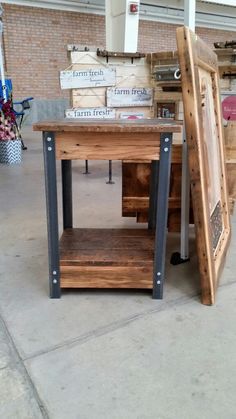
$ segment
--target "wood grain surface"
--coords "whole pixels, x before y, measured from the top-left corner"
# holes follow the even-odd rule
[[[217,57],[211,49],[191,31],[187,27],[177,28],[177,41],[180,67],[181,71],[186,131],[186,136],[188,144],[191,187],[196,235],[203,304],[214,304],[216,291],[230,239],[230,227],[228,193],[226,178],[224,145],[222,129],[222,119],[218,77]],[[219,216],[222,227],[217,244],[214,243],[214,226],[212,222],[211,195],[213,190],[211,184],[220,186]],[[220,175],[217,177],[217,171],[212,171],[211,156],[208,151],[215,140],[214,146],[218,151],[218,156],[215,167],[220,167]],[[211,106],[206,106],[209,102]],[[210,111],[210,116],[206,116]]]
[[[154,253],[154,232],[142,229],[68,229],[63,232],[60,242],[60,261],[61,283],[62,288],[70,287],[87,288],[152,288],[153,263]]]
[[[100,119],[77,121],[65,119],[58,121],[45,121],[39,122],[33,125],[34,131],[59,132],[125,132],[129,133],[134,132],[144,133],[153,132],[181,132],[181,123],[179,123],[156,119],[155,118],[149,120],[145,119],[135,120],[100,120]]]
[[[143,223],[148,221],[149,196],[150,188],[150,162],[140,162],[123,161],[122,166],[122,216],[127,217],[136,217],[138,223]],[[168,219],[168,231],[173,232],[179,232],[180,230],[181,193],[181,175],[182,145],[173,145],[172,150],[172,160],[170,185]],[[193,222],[192,216],[190,221]]]
[[[159,160],[160,150],[160,134],[155,132],[143,133],[141,134],[136,132],[132,133],[122,132],[103,132],[60,132],[56,134],[56,158],[65,160],[70,159],[107,160],[141,159]]]

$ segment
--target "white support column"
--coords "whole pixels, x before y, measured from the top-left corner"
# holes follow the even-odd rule
[[[184,22],[185,26],[188,26],[194,33],[195,31],[195,24],[196,6],[196,0],[184,0]]]
[[[106,0],[105,6],[106,8],[106,49],[110,51],[125,52],[137,52],[138,36],[139,12],[140,0],[131,1],[129,0]],[[135,5],[136,4],[138,9],[138,13],[130,13],[130,5],[131,3]]]
[[[0,64],[1,80],[2,86],[3,98],[6,103],[7,100],[6,85],[5,78],[4,65],[3,58],[2,41],[2,33],[0,33]]]

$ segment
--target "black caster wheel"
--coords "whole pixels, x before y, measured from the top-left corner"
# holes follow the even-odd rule
[[[185,259],[181,258],[180,253],[178,252],[174,252],[171,257],[170,262],[173,265],[177,265],[188,262],[189,260],[190,262],[190,258]]]

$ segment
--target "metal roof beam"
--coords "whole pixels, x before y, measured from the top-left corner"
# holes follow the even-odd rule
[[[236,0],[206,0],[208,1],[204,0],[198,0],[204,3],[213,3],[221,5],[231,6],[236,7]]]
[[[196,26],[201,27],[218,29],[219,30],[235,31],[236,8],[236,0],[224,0],[224,2],[220,0],[216,1],[217,0],[196,0]],[[140,0],[140,19],[143,20],[157,21],[165,23],[181,25],[184,23],[184,0],[170,0],[167,2],[163,0]],[[5,0],[3,6],[6,4],[39,7],[57,10],[73,11],[83,13],[93,13],[101,15],[105,15],[105,0],[80,0]],[[235,7],[231,7],[233,3]]]

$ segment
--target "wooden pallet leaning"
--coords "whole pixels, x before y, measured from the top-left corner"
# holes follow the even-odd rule
[[[230,223],[227,181],[226,182],[225,155],[222,122],[217,56],[208,46],[187,27],[177,28],[177,42],[182,79],[186,134],[189,152],[189,164],[195,226],[201,284],[202,300],[203,304],[214,304],[216,291],[230,241],[231,230]]]

